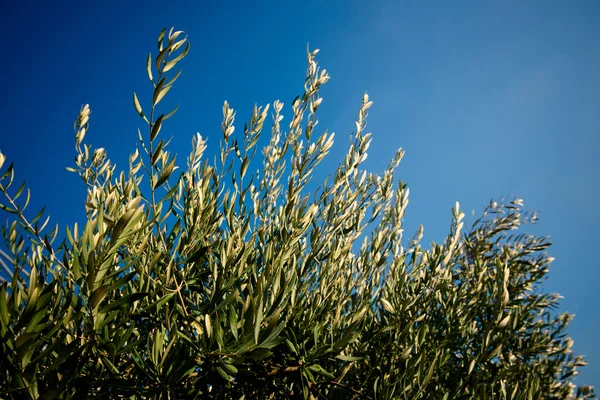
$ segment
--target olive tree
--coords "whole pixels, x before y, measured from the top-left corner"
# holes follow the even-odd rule
[[[43,211],[32,217],[27,208],[30,196],[24,185],[13,188],[14,169],[0,152],[0,190],[5,196],[0,206],[7,217],[0,261],[5,271],[0,286],[0,398],[57,398],[285,398],[430,399],[505,398],[510,399],[594,397],[592,388],[571,383],[584,359],[571,353],[572,339],[565,333],[572,316],[555,312],[558,296],[540,290],[552,259],[546,252],[549,240],[518,232],[523,223],[536,221],[535,215],[524,211],[521,199],[492,202],[468,229],[458,203],[452,208],[450,231],[444,243],[422,247],[422,227],[411,240],[403,240],[403,222],[410,189],[394,175],[404,153],[400,149],[382,174],[370,173],[363,168],[372,135],[365,131],[371,100],[363,95],[347,155],[320,186],[311,181],[315,168],[332,148],[334,135],[317,129],[320,87],[329,80],[329,74],[316,63],[317,50],[309,51],[304,92],[289,105],[289,118],[283,118],[284,103],[254,107],[250,120],[234,133],[236,113],[226,101],[223,106],[222,139],[213,162],[206,156],[207,142],[200,134],[193,137],[189,156],[183,165],[170,152],[163,128],[177,110],[162,112],[161,101],[181,74],[174,69],[190,50],[182,31],[160,32],[157,57],[147,56],[147,76],[153,87],[153,98],[142,101],[133,94],[134,108],[142,119],[138,147],[130,155],[128,168],[119,172],[104,150],[85,144],[91,113],[89,105],[83,106],[75,123],[75,164],[68,169],[81,177],[87,190],[85,222],[68,225],[63,234],[49,228]],[[256,155],[266,124],[270,129],[260,156]]]

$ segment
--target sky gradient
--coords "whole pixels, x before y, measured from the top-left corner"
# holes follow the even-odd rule
[[[305,0],[276,2],[178,2],[171,4],[148,1],[123,5],[116,1],[62,2],[11,2],[0,14],[4,76],[0,101],[0,151],[15,164],[17,181],[26,180],[32,191],[32,213],[44,205],[60,228],[84,218],[85,187],[77,176],[65,171],[75,157],[73,123],[82,104],[89,103],[93,113],[86,142],[107,149],[109,157],[124,169],[137,140],[137,128],[143,126],[132,105],[133,90],[146,105],[152,90],[145,74],[145,60],[149,52],[156,54],[156,35],[165,26],[187,31],[192,49],[182,64],[183,74],[163,102],[166,109],[180,102],[181,108],[165,127],[174,138],[170,151],[178,153],[181,164],[189,152],[192,135],[199,132],[208,139],[209,153],[217,150],[224,99],[236,110],[238,127],[250,117],[253,104],[265,105],[279,98],[287,106],[302,89],[306,65],[306,45],[321,49],[317,60],[333,77],[322,90],[319,128],[336,132],[336,146],[319,170],[326,176],[344,156],[363,93],[367,91],[373,101],[367,130],[374,133],[366,168],[380,173],[400,146],[407,152],[397,175],[410,186],[411,194],[405,227],[410,237],[421,222],[425,228],[424,242],[442,242],[451,223],[451,206],[458,200],[463,210],[480,212],[489,199],[515,195],[523,197],[526,209],[539,211],[540,224],[524,228],[531,233],[550,236],[554,244],[549,252],[556,258],[544,290],[562,294],[561,310],[577,314],[568,331],[575,341],[574,352],[586,355],[589,365],[581,370],[577,383],[600,386],[600,351],[596,340],[600,325],[599,264],[593,250],[599,243],[600,214],[594,209],[599,196],[600,64],[600,1],[543,1],[381,2]]]

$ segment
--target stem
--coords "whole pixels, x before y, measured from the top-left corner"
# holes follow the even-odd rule
[[[33,227],[24,215],[21,210],[16,204],[12,198],[10,197],[6,191],[3,192],[5,196],[13,207],[17,212],[17,214],[22,222],[26,225],[30,232],[33,233],[36,238],[40,243],[40,245],[45,245],[44,241],[39,234]],[[53,249],[49,246],[44,246],[58,265],[62,267],[66,271],[70,273],[65,266],[56,255]]]
[[[330,384],[350,391],[366,399],[373,400],[373,398],[364,394],[360,391],[345,385],[339,382],[335,381],[330,381],[328,382],[320,382],[323,384]]]
[[[152,130],[155,124],[154,118],[155,108],[155,104],[153,104],[151,110],[149,120],[149,160],[151,195],[151,201],[153,213],[153,217],[156,218],[155,223],[160,241],[167,252],[167,244],[159,224],[158,218],[154,213],[156,210],[154,179],[153,180],[155,168],[158,173],[158,169],[154,164],[152,159],[153,155],[153,147]],[[189,315],[186,309],[185,303],[181,293],[181,285],[177,281],[176,277],[172,276],[175,281],[176,289],[182,308],[186,316]],[[171,276],[171,270],[174,257],[170,257],[167,267],[166,285],[168,286]],[[163,76],[163,72],[160,64],[158,70],[157,83],[160,82]],[[163,65],[167,63],[170,55],[168,52],[163,61]],[[168,329],[170,330],[170,318],[167,318],[166,324]],[[169,315],[169,307],[166,303],[166,314]]]

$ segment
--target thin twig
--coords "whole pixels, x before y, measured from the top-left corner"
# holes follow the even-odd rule
[[[339,382],[335,381],[331,381],[327,382],[319,382],[322,384],[330,384],[351,391],[356,394],[361,396],[361,398],[363,398],[373,400],[373,398],[364,394],[360,391],[345,385]]]
[[[17,212],[17,214],[23,223],[25,223],[29,229],[39,241],[41,245],[45,244],[45,240],[41,238],[38,231],[33,228],[33,227],[24,215],[21,210],[16,204],[12,198],[10,197],[6,191],[3,192],[5,196]],[[57,264],[61,266],[66,272],[71,273],[60,260],[56,255],[52,247],[47,244],[45,247]]]

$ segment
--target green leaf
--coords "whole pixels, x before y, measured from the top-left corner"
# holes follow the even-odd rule
[[[34,353],[37,349],[40,343],[39,341],[35,342],[34,339],[39,333],[29,333],[21,336],[17,341],[17,347],[20,347],[18,352],[17,357],[22,368],[26,367],[31,359]],[[27,340],[19,346],[18,342],[21,337],[27,335],[34,335],[29,339]]]
[[[133,277],[138,273],[136,271],[132,271],[122,276],[115,282],[109,287],[108,291],[111,292],[115,290],[120,289],[130,281],[134,278]],[[129,265],[125,265],[127,266],[121,268],[117,271],[107,276],[107,280],[111,277],[116,274],[120,274],[127,270],[131,268]]]
[[[24,188],[25,188],[26,182],[24,181],[17,190],[13,198],[13,201],[16,201],[20,196]]]
[[[11,162],[4,173],[0,179],[1,180],[2,180],[9,176],[14,174],[14,164],[15,163]],[[4,159],[3,162],[4,164]],[[12,181],[12,178],[11,179]]]
[[[173,60],[168,62],[164,65],[163,70],[162,72],[165,73],[169,71],[171,69],[176,65],[177,61]]]
[[[136,301],[140,300],[148,295],[148,293],[134,293],[125,295],[118,299],[112,302],[97,312],[101,314],[107,313],[114,310],[123,308],[132,305]]]
[[[111,235],[113,239],[118,239],[122,231],[133,217],[137,210],[138,210],[135,205],[125,212],[119,219],[115,225],[112,229]]]
[[[180,40],[176,42],[174,42],[176,39],[183,31],[179,31],[174,33],[173,34],[170,38],[169,42],[171,46],[171,51],[174,52],[178,50],[183,44],[187,42],[187,36],[183,39]]]
[[[328,372],[324,369],[318,364],[312,364],[314,365],[309,365],[308,368],[310,371],[326,377],[333,380],[335,377],[334,375]]]
[[[288,347],[293,353],[297,355],[298,353],[298,352],[295,345],[288,339],[286,337],[285,342]]]
[[[282,341],[278,340],[277,340],[279,335],[287,325],[287,321],[282,321],[278,326],[271,331],[266,339],[260,344],[259,348],[271,348],[277,345]]]
[[[350,362],[359,361],[364,359],[364,357],[358,357],[342,355],[338,355],[334,358],[340,359],[338,360]]]
[[[69,356],[76,355],[82,352],[86,346],[77,347],[79,342],[80,341],[74,341],[66,345],[57,351],[57,357],[48,368],[43,371],[41,375],[42,377],[48,374],[59,367]]]
[[[147,312],[155,308],[157,309],[155,310],[160,310],[163,305],[176,295],[176,293],[170,293],[165,295],[161,298],[142,309],[142,312]]]
[[[232,377],[227,374],[222,368],[217,366],[216,369],[217,373],[224,379],[227,381],[231,381],[232,379]]]
[[[104,285],[94,290],[91,295],[88,303],[90,308],[93,309],[102,301],[108,292],[110,287],[109,285]]]
[[[170,90],[173,87],[171,86],[167,86],[161,89],[155,97],[154,104],[155,107]]]
[[[151,156],[151,164],[154,165],[156,161],[160,156],[164,144],[164,140],[161,140]]]
[[[158,365],[163,348],[163,343],[164,337],[159,329],[156,329],[154,333],[154,338],[152,348],[152,358],[155,364]]]
[[[167,46],[166,48],[162,48],[162,43],[161,46],[160,52],[156,58],[155,63],[156,68],[160,75],[163,72],[161,68],[161,63],[166,55],[171,51],[171,47]]]
[[[424,386],[428,384],[432,377],[436,367],[437,367],[438,354],[436,356],[431,364],[427,374],[422,384]]]
[[[244,356],[253,360],[261,360],[271,356],[273,353],[268,349],[256,349],[252,351],[246,354]]]
[[[45,358],[48,354],[52,353],[58,347],[64,345],[65,339],[67,337],[67,333],[62,333],[58,338],[54,337],[55,341],[47,346],[41,353],[36,354],[36,357],[31,360],[31,363],[34,364]],[[47,335],[44,340],[48,339],[51,335]],[[55,325],[60,329],[60,324]],[[56,331],[53,329],[55,333]]]
[[[3,325],[3,326],[7,327],[9,323],[9,317],[7,303],[7,298],[5,288],[6,284],[2,284],[0,287],[0,318]]]
[[[176,64],[188,54],[190,46],[190,45],[189,41],[188,43],[187,41],[186,46],[182,52],[174,59],[168,62],[164,65],[163,72],[166,72],[173,68]]]
[[[155,189],[161,186],[170,176],[173,171],[175,164],[175,158],[173,158],[169,164],[165,168],[157,181],[154,185],[153,188]]]
[[[166,192],[162,199],[157,202],[157,204],[159,204],[164,202],[167,200],[171,200],[173,196],[173,194],[177,191],[179,187],[178,186],[179,181],[175,183],[168,192]]]
[[[24,345],[25,343],[33,338],[37,337],[39,333],[37,332],[27,332],[29,333],[24,333],[17,338],[15,342],[16,347],[18,348]]]
[[[207,252],[210,247],[206,246],[200,246],[195,252],[190,255],[186,261],[187,265],[195,262],[201,259]]]
[[[200,351],[196,342],[186,335],[180,331],[178,330],[176,333],[177,335],[185,341],[196,351]]]
[[[102,356],[100,358],[102,363],[106,366],[105,367],[109,369],[112,373],[116,375],[120,374],[120,373],[119,369],[106,357]]]
[[[208,337],[210,338],[212,334],[212,325],[211,318],[209,314],[205,314],[205,326],[207,334]]]
[[[165,87],[173,85],[174,83],[179,77],[182,71],[181,68],[169,82],[165,84]]]
[[[261,304],[258,304],[257,309],[257,313],[255,317],[254,331],[254,335],[255,343],[258,343],[260,329],[263,317],[262,306]]]
[[[474,368],[476,363],[476,360],[474,359],[472,360],[471,360],[467,374],[468,375],[470,375]]]
[[[238,341],[238,325],[237,327],[238,319],[237,314],[235,308],[236,307],[230,307],[229,310],[229,322],[231,331],[236,341]]]
[[[162,51],[162,43],[165,33],[167,29],[166,27],[162,29],[158,37],[159,51]]]
[[[162,90],[165,84],[166,78],[164,77],[160,79],[160,80],[156,86],[153,93],[153,108],[157,103],[157,98],[159,94]]]
[[[1,209],[9,213],[13,214],[17,214],[17,210],[14,209],[10,207],[3,205],[5,204],[0,203],[0,209]]]
[[[172,111],[163,118],[163,120],[166,120],[173,116],[175,114],[179,107],[179,103]]]
[[[134,330],[135,326],[135,324],[130,324],[126,331],[117,335],[118,340],[116,344],[115,343],[116,354],[117,354],[121,353],[123,345],[127,342],[128,342]]]
[[[250,160],[248,157],[244,157],[240,171],[240,175],[243,179],[245,175],[248,167],[249,165]]]
[[[41,217],[44,214],[45,210],[45,205],[31,221],[30,223],[33,224],[35,224]]]
[[[147,61],[147,73],[148,77],[151,82],[153,81],[152,69],[151,64],[151,52],[148,56]]]
[[[238,373],[238,369],[233,365],[224,361],[221,358],[220,362],[221,360],[220,364],[226,369],[228,373],[234,375]]]
[[[164,114],[161,114],[157,119],[153,125],[151,131],[150,139],[153,141],[161,130],[163,119],[164,121]]]
[[[142,108],[135,92],[133,94],[133,100],[136,111],[142,118],[145,118]]]

